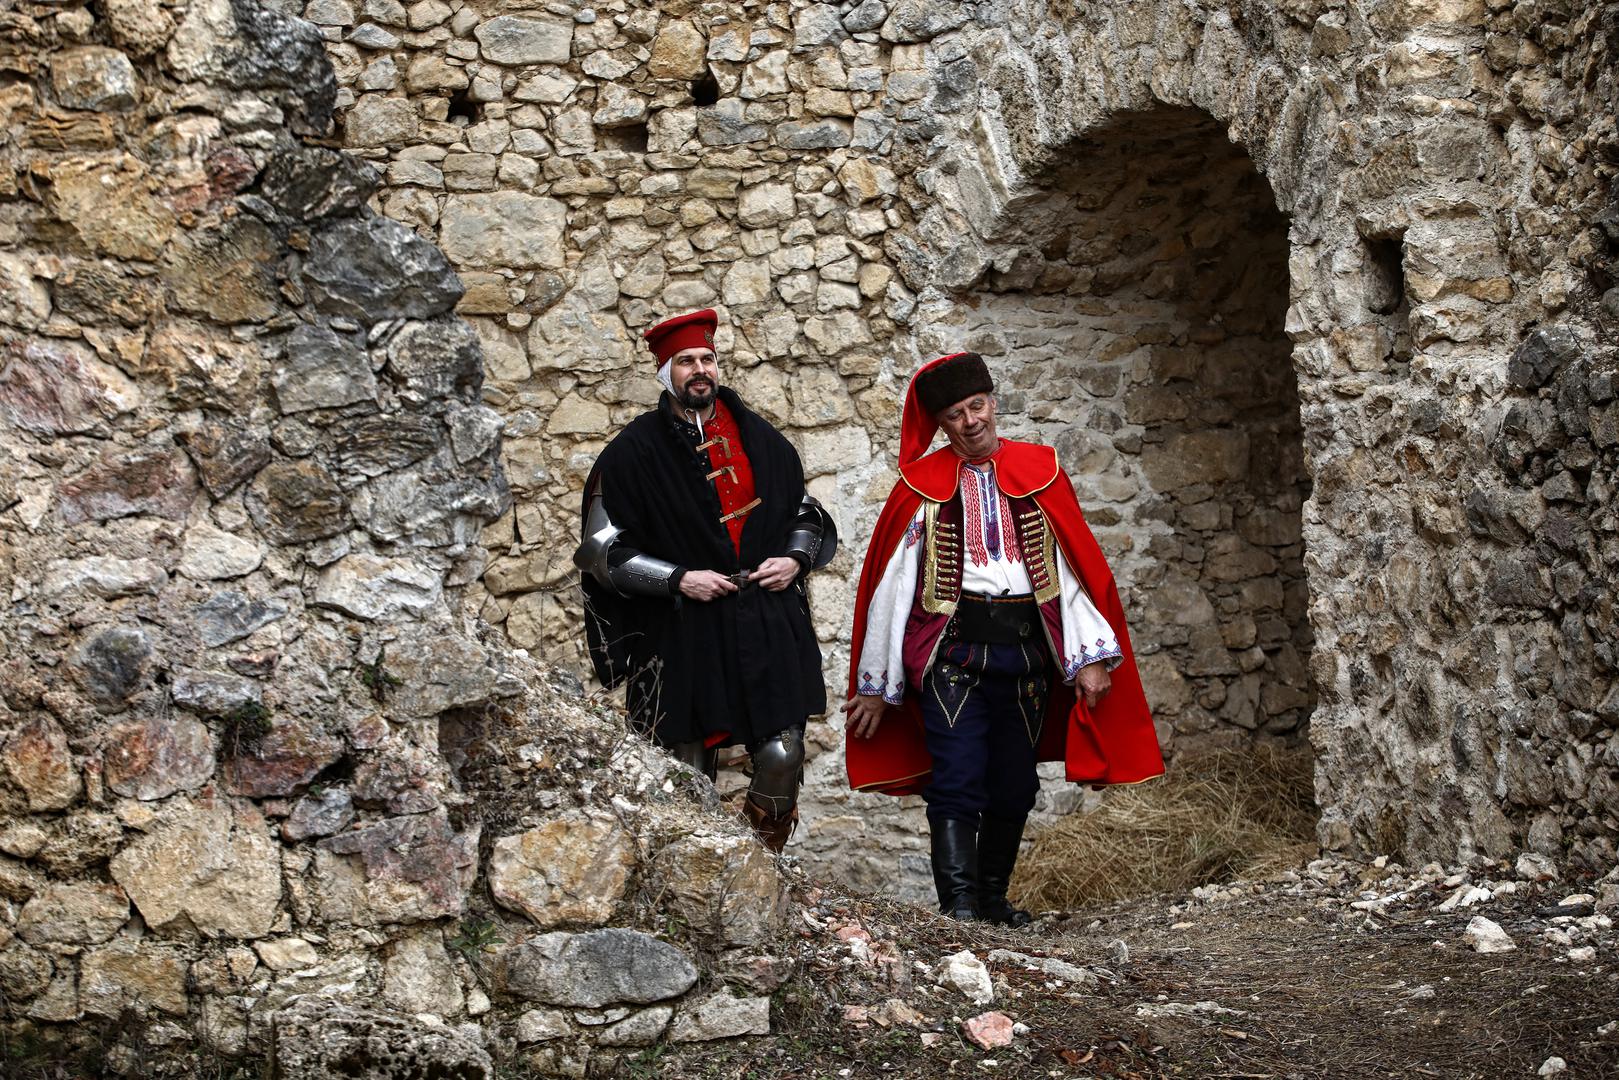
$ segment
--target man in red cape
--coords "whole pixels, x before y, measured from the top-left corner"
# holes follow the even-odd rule
[[[943,914],[1021,927],[1031,920],[1005,899],[1026,819],[1038,793],[1037,761],[1062,760],[1069,781],[1098,785],[1136,783],[1161,775],[1164,767],[1114,579],[1052,448],[998,437],[992,380],[980,355],[959,352],[924,365],[910,383],[902,419],[900,476],[879,517],[859,581],[848,683],[846,757],[851,788],[897,795],[921,793],[928,804],[934,878]],[[928,454],[929,443],[942,427],[949,444]]]

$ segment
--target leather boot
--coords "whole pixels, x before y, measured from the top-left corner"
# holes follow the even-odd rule
[[[1028,913],[1011,905],[1006,895],[1017,858],[1026,818],[999,819],[984,815],[978,834],[978,866],[976,896],[979,917],[988,922],[1018,928],[1028,925],[1033,919]]]
[[[930,821],[932,866],[941,913],[955,919],[966,921],[976,920],[978,916],[974,900],[974,883],[976,860],[976,831],[969,823],[952,819]]]
[[[798,807],[794,807],[781,816],[773,815],[750,798],[745,797],[742,801],[743,815],[768,849],[774,853],[780,854],[794,831],[798,822]]]

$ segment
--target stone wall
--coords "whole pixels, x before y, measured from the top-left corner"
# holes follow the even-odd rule
[[[1612,555],[1604,518],[1573,512],[1605,492],[1613,456],[1601,332],[1611,239],[1593,226],[1607,204],[1613,135],[1612,7],[1468,0],[1090,6],[1030,0],[540,4],[315,0],[304,7],[335,59],[344,143],[385,172],[380,210],[438,240],[470,286],[460,305],[489,357],[485,401],[503,415],[514,510],[483,533],[492,559],[473,595],[486,619],[531,653],[581,669],[570,547],[581,478],[606,436],[655,397],[637,333],[661,315],[712,303],[721,308],[725,377],[801,446],[816,494],[836,511],[850,549],[811,587],[832,686],[840,690],[858,549],[893,478],[899,395],[921,360],[971,344],[996,356],[1010,431],[1058,443],[1118,568],[1168,748],[1249,731],[1310,737],[1318,752],[1324,843],[1422,855],[1496,853],[1529,843],[1597,863],[1611,858],[1615,827],[1611,612],[1595,587]],[[890,882],[895,853],[910,848],[908,890],[920,893],[913,808],[846,795],[835,720],[816,724],[802,854],[866,883]],[[1508,360],[1522,345],[1536,376],[1509,380]],[[1554,348],[1523,342],[1534,328],[1556,327]],[[1077,793],[1052,789],[1048,809],[1071,807]]]
[[[621,719],[580,702],[577,680],[554,682],[477,623],[467,594],[486,566],[479,533],[512,503],[499,456],[504,417],[484,403],[478,336],[452,310],[465,293],[444,254],[404,225],[365,208],[381,178],[361,160],[323,145],[338,88],[318,34],[306,23],[239,2],[130,3],[11,8],[0,20],[0,461],[0,572],[7,606],[0,627],[0,1019],[6,1056],[20,1031],[63,1063],[89,1045],[110,1074],[215,1072],[187,1054],[273,1056],[279,1075],[490,1075],[491,1058],[575,1073],[660,1039],[706,1039],[769,1029],[767,994],[789,973],[777,942],[787,910],[774,863],[741,825],[721,815],[712,789],[626,733]]]

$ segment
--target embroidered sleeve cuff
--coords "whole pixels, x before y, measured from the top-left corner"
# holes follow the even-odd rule
[[[885,671],[880,677],[874,677],[871,673],[862,672],[860,684],[856,691],[858,696],[880,696],[889,705],[900,705],[903,700],[903,682],[890,688],[888,676]]]
[[[1096,646],[1089,648],[1081,646],[1080,656],[1065,662],[1063,672],[1063,682],[1072,686],[1081,668],[1097,662],[1105,663],[1105,671],[1112,672],[1123,662],[1122,651],[1116,641],[1111,642],[1098,642]]]

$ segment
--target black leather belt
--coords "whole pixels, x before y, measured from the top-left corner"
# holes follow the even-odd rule
[[[991,644],[1017,644],[1041,639],[1039,607],[1032,594],[993,596],[963,592],[946,632],[949,637],[964,641]]]

